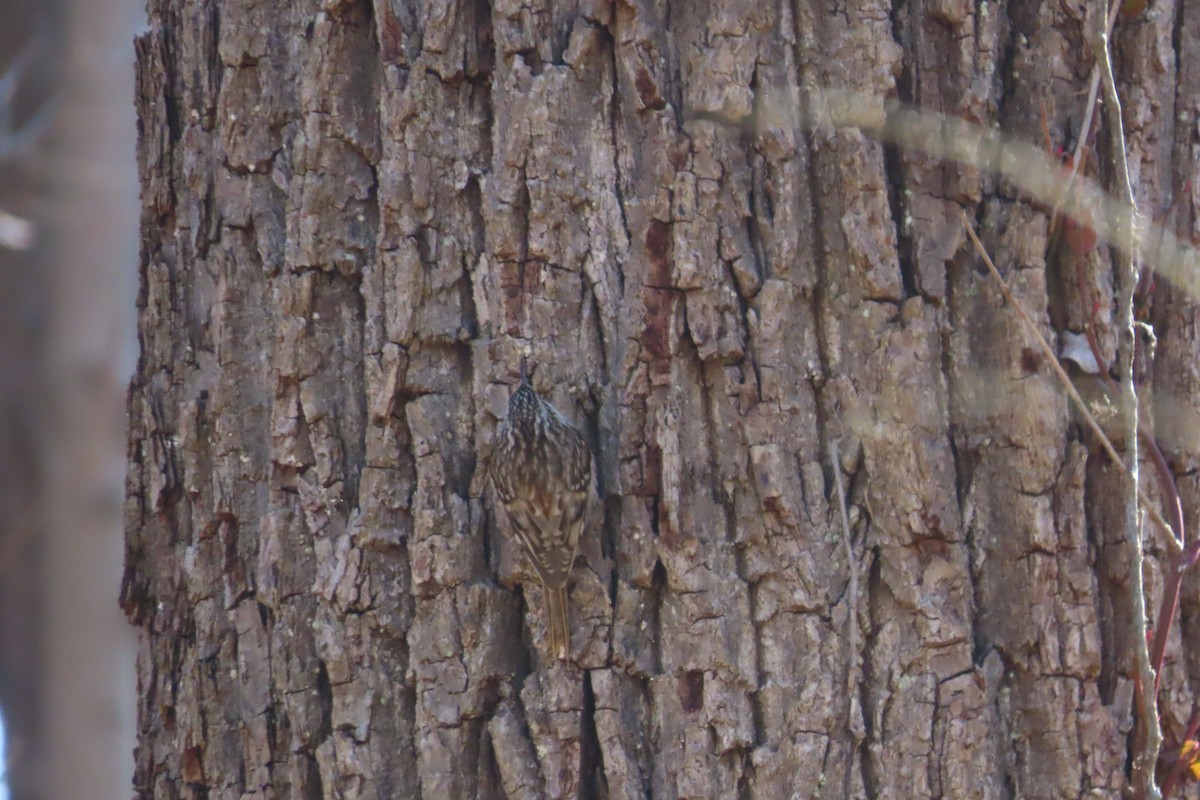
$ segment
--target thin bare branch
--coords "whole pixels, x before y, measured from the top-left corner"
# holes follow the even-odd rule
[[[1110,158],[1119,179],[1126,212],[1117,219],[1109,219],[1109,224],[1129,246],[1120,248],[1116,254],[1119,326],[1120,411],[1126,435],[1129,489],[1126,498],[1125,526],[1130,553],[1131,635],[1139,684],[1140,728],[1132,768],[1132,781],[1136,797],[1153,800],[1161,796],[1154,776],[1161,740],[1156,698],[1157,678],[1152,667],[1146,634],[1148,630],[1143,575],[1143,548],[1141,518],[1139,513],[1138,404],[1134,375],[1134,355],[1136,340],[1134,297],[1138,280],[1137,268],[1136,205],[1128,168],[1120,100],[1111,64],[1107,16],[1098,20],[1092,35],[1093,53],[1100,73],[1109,128]],[[1170,624],[1168,619],[1158,619],[1159,626]]]
[[[1084,148],[1089,138],[1095,110],[1101,76],[1099,62],[1093,66],[1090,78],[1088,96],[1080,134],[1076,143],[1073,155],[1073,163],[1067,182],[1067,192],[1075,179],[1078,171]],[[1112,31],[1122,0],[1113,0],[1110,5],[1106,22],[1108,32]]]
[[[841,471],[841,463],[837,442],[830,442],[828,447],[838,500],[842,530],[842,538],[847,560],[848,582],[846,593],[847,620],[846,645],[848,657],[845,689],[847,694],[847,732],[856,746],[847,749],[846,772],[850,774],[853,755],[865,735],[861,721],[861,714],[858,704],[861,676],[859,661],[858,632],[859,562],[855,554],[845,491]],[[846,783],[846,797],[850,795],[851,783]]]
[[[1086,403],[1078,393],[1054,351],[1038,329],[1036,324],[1010,290],[975,231],[965,212],[960,209],[962,223],[977,252],[989,270],[1005,297],[1034,337],[1062,385],[1116,467],[1128,476],[1128,471],[1117,451],[1089,410]],[[1167,533],[1167,538],[1178,546],[1175,533],[1142,490],[1138,488],[1149,517]]]

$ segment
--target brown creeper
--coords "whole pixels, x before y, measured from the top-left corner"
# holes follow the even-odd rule
[[[551,655],[564,659],[569,645],[567,586],[591,497],[591,451],[582,433],[565,420],[559,412],[533,389],[523,356],[519,386],[509,400],[507,418],[498,428],[491,458],[491,475],[495,489],[516,535],[524,545],[541,580],[545,594]]]

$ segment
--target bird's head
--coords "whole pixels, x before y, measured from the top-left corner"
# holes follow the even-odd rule
[[[540,413],[543,402],[532,385],[526,356],[522,356],[520,363],[520,383],[510,398],[508,409],[508,424],[523,431],[532,430]]]

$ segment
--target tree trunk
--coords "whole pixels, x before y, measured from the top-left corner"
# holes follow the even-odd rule
[[[142,797],[434,798],[1001,797],[1118,796],[1125,782],[1132,734],[1132,631],[1120,476],[1075,418],[1047,363],[979,264],[959,226],[960,207],[980,221],[988,248],[1049,337],[1093,322],[1112,358],[1112,272],[1106,249],[1073,257],[1050,246],[1051,209],[989,171],[881,143],[888,98],[986,125],[1041,149],[1043,105],[1056,146],[1081,121],[1091,63],[1083,11],[1068,3],[909,4],[624,3],[150,2],[152,29],[137,42],[143,197],[139,363],[132,388],[126,610],[143,632],[137,790]],[[540,589],[520,549],[504,537],[486,477],[488,447],[527,351],[537,387],[591,439],[601,506],[585,534],[570,593],[572,641],[566,662],[548,658]],[[1190,123],[1200,111],[1200,10],[1162,1],[1114,33],[1131,155],[1144,208],[1158,215],[1196,168]],[[1198,368],[1194,298],[1161,280],[1154,298],[1159,406],[1185,422],[1196,417]],[[1182,733],[1200,660],[1185,660],[1176,626],[1164,680],[1165,728]],[[1176,424],[1165,443],[1190,521],[1197,507],[1197,428]],[[809,126],[829,113],[813,91],[833,87],[876,97],[869,128]],[[1151,608],[1161,590],[1161,537],[1149,531]],[[1174,213],[1185,234],[1196,232],[1194,187]],[[1194,633],[1200,596],[1185,596],[1183,630]]]
[[[11,251],[12,241],[0,234],[0,535],[0,693],[7,737],[0,758],[0,796],[29,800],[90,800],[128,796],[133,767],[135,637],[114,601],[121,568],[125,432],[125,380],[134,364],[134,314],[129,301],[135,289],[137,186],[133,172],[132,43],[140,12],[131,0],[62,0],[42,3],[0,2],[0,79],[13,96],[0,89],[0,213],[15,213],[31,224],[26,252]]]

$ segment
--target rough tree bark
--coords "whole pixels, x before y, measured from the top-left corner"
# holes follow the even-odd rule
[[[1058,143],[1081,116],[1090,64],[1083,7],[1072,3],[780,3],[288,1],[150,2],[151,30],[137,42],[144,214],[139,363],[132,386],[125,609],[142,631],[137,792],[144,797],[1043,797],[1118,796],[1128,764],[1131,636],[1118,475],[1078,425],[1027,334],[982,273],[958,226],[959,207],[978,218],[990,249],[1049,337],[1085,323],[1078,271],[1104,331],[1111,329],[1111,270],[1100,249],[1067,268],[1048,246],[1049,210],[985,171],[885,146],[862,129],[802,128],[814,87],[849,89],[884,98],[992,126],[1040,147],[1042,104]],[[521,554],[501,537],[482,467],[524,348],[538,362],[537,383],[592,439],[602,502],[574,572],[571,657],[561,665],[546,659],[539,595]],[[1152,212],[1196,170],[1193,123],[1200,109],[1200,7],[1163,1],[1115,33],[1138,189]],[[1195,298],[1161,282],[1155,298],[1160,396],[1176,420],[1195,419],[1198,368]],[[1200,671],[1200,656],[1183,657],[1177,628],[1165,681],[1167,730],[1180,730]],[[1197,427],[1172,425],[1166,444],[1191,521],[1197,508]],[[1175,214],[1183,232],[1196,232],[1195,180]],[[1184,630],[1195,633],[1199,597],[1185,597]],[[841,524],[838,478],[847,492],[849,536]]]

